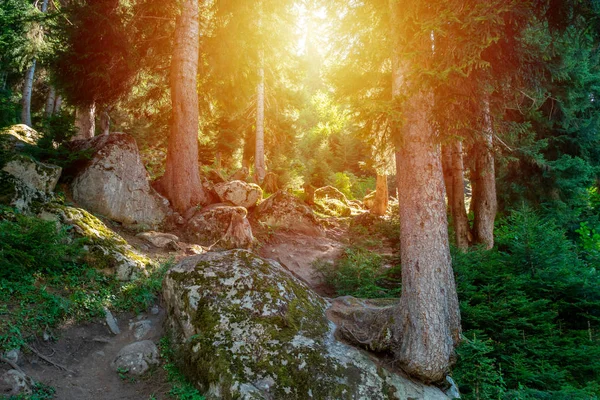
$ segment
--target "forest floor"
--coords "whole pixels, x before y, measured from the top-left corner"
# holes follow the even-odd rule
[[[110,365],[122,347],[138,340],[134,336],[135,322],[146,321],[152,328],[144,338],[158,343],[163,335],[165,313],[159,298],[154,307],[154,313],[148,311],[137,315],[130,313],[114,314],[120,329],[120,334],[113,334],[104,320],[82,323],[68,322],[52,331],[52,338],[40,339],[31,344],[31,349],[21,353],[19,364],[25,373],[36,381],[55,388],[54,397],[40,397],[61,400],[83,400],[87,399],[104,400],[134,399],[147,400],[172,399],[169,392],[173,386],[168,380],[169,368],[164,368],[165,360],[161,360],[163,365],[138,378],[114,371]],[[354,234],[349,234],[349,219],[328,218],[324,237],[314,237],[283,230],[266,231],[257,225],[253,226],[258,245],[254,250],[263,257],[276,260],[320,294],[326,297],[335,297],[335,290],[325,282],[323,275],[315,265],[334,265],[344,254],[345,249],[357,239]],[[170,258],[176,261],[191,254],[185,250],[173,251],[152,248],[132,233],[106,221],[134,247],[154,260],[164,260]],[[373,251],[389,255],[394,251],[383,242],[379,242]],[[44,357],[57,365],[52,365]]]

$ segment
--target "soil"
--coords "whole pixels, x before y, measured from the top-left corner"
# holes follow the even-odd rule
[[[122,333],[113,335],[104,320],[87,323],[68,322],[54,332],[55,340],[39,339],[30,345],[34,351],[23,349],[18,363],[25,373],[37,381],[53,387],[56,391],[54,400],[109,400],[123,399],[149,400],[171,399],[167,392],[172,388],[167,381],[166,373],[162,367],[156,367],[144,376],[135,378],[117,373],[110,365],[120,350],[126,345],[136,341],[129,323],[145,319],[151,321],[152,329],[146,338],[157,343],[163,334],[164,310],[160,307],[157,316],[149,312],[138,315],[125,314],[115,315]],[[333,265],[341,256],[348,243],[347,232],[343,225],[329,220],[326,237],[314,237],[287,231],[263,232],[259,226],[252,226],[260,246],[255,249],[262,257],[276,260],[324,297],[333,297],[334,291],[324,283],[322,277],[315,268],[315,261],[319,260]],[[109,227],[123,236],[132,246],[153,259],[179,259],[197,253],[197,249],[180,242],[178,249],[158,249],[135,236],[136,232],[125,229],[118,224],[103,220]],[[42,359],[36,352],[57,364],[66,367],[69,371],[63,370]],[[0,363],[0,376],[9,366]]]

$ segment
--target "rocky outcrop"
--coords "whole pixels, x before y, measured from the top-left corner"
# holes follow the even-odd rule
[[[14,398],[11,396],[20,396],[17,398],[22,398],[21,396],[31,395],[34,384],[34,381],[20,370],[11,369],[0,376],[0,394]]]
[[[40,162],[33,159],[27,156],[17,154],[1,168],[3,170],[21,181],[32,189],[42,193],[47,196],[53,192],[57,184],[62,172],[62,168],[57,166]]]
[[[185,233],[187,241],[216,249],[250,248],[254,240],[251,227],[247,219],[247,210],[242,207],[237,207],[219,204],[206,207],[197,212],[188,220],[183,229]]]
[[[89,151],[93,153],[91,159],[78,168],[71,186],[74,200],[87,209],[95,213],[103,215],[113,220],[126,224],[137,224],[155,227],[163,223],[170,212],[168,201],[157,193],[149,184],[149,177],[142,163],[138,149],[134,139],[126,134],[116,133],[115,134],[98,136],[92,139],[73,142],[73,149],[81,151]]]
[[[327,302],[273,261],[262,259],[249,251],[233,250],[224,252],[215,252],[185,259],[169,271],[163,283],[163,296],[166,306],[174,345],[183,370],[187,376],[210,400],[226,398],[255,399],[416,399],[442,400],[447,398],[439,389],[421,384],[391,372],[375,362],[364,352],[341,343],[334,338],[335,325],[326,318]]]
[[[41,137],[41,136],[38,132],[26,125],[22,124],[19,124],[8,127],[0,132],[0,144],[6,150],[19,150],[28,145],[35,145]]]
[[[143,232],[136,235],[136,237],[143,239],[147,242],[153,246],[157,248],[170,248],[176,250],[178,249],[177,242],[179,242],[179,238],[175,235],[161,232],[150,231],[148,232]]]
[[[285,229],[299,232],[311,235],[323,236],[324,233],[317,219],[312,210],[293,195],[284,191],[279,191],[267,199],[260,203],[254,212],[254,218],[259,222],[275,229]]]
[[[244,182],[240,180],[235,180],[233,181],[216,184],[214,188],[222,203],[230,203],[236,206],[240,206],[248,209],[255,206],[262,199],[263,193],[262,189],[257,185]]]
[[[54,204],[46,205],[45,210],[39,216],[45,219],[54,219],[63,224],[73,226],[75,233],[80,237],[86,238],[88,250],[85,255],[88,264],[111,273],[115,273],[118,279],[122,281],[134,280],[142,274],[147,275],[146,267],[152,261],[137,252],[119,235],[110,229],[101,221],[93,215],[82,209]]]
[[[334,187],[330,186],[325,186],[315,190],[314,195],[315,200],[333,199],[341,202],[346,205],[348,205],[348,200],[346,196],[340,191]]]

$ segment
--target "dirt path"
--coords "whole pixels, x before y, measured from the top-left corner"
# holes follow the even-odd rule
[[[105,324],[101,322],[67,325],[60,331],[58,340],[33,343],[31,347],[54,362],[66,367],[72,372],[63,371],[43,360],[33,353],[22,355],[21,368],[35,380],[54,387],[56,391],[54,399],[61,400],[111,400],[120,399],[125,400],[168,399],[167,393],[170,387],[166,382],[166,374],[162,368],[155,368],[141,378],[120,377],[110,365],[120,350],[128,344],[138,341],[134,334],[133,323],[145,320],[152,328],[143,338],[157,343],[163,334],[162,324],[165,312],[161,309],[158,315],[147,313],[136,316],[123,314],[116,316],[121,333],[115,336]]]

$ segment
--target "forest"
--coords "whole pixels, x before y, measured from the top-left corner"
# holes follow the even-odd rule
[[[600,2],[592,0],[255,0],[0,0],[0,395],[13,399],[474,399],[530,399],[583,400],[600,399],[600,103]]]

